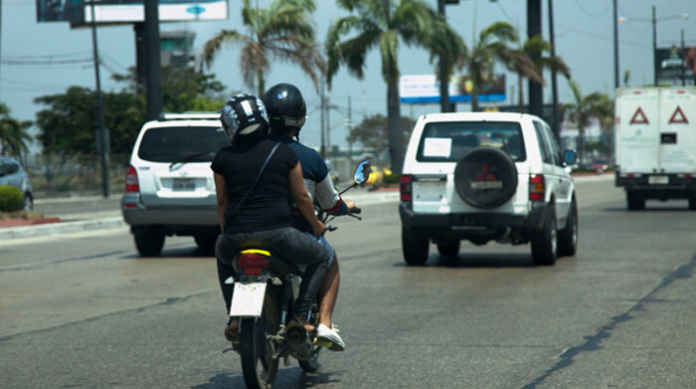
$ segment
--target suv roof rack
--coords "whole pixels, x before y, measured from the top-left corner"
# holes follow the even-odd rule
[[[182,113],[162,113],[159,119],[160,121],[177,120],[216,120],[220,118],[220,114],[213,112],[184,112]]]

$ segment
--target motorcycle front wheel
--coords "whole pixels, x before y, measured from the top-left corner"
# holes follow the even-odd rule
[[[278,372],[279,360],[273,358],[273,349],[266,336],[275,335],[278,331],[280,322],[278,306],[273,294],[269,290],[266,294],[261,317],[244,319],[240,322],[240,350],[243,376],[247,387],[251,389],[268,389],[273,387]]]

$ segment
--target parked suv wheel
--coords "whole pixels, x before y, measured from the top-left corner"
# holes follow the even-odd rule
[[[215,245],[217,241],[217,236],[205,235],[198,235],[193,237],[198,247],[204,254],[209,255],[213,255],[215,251]]]
[[[133,233],[136,247],[141,255],[146,257],[153,256],[158,256],[161,252],[165,239],[164,231],[155,227],[144,227],[136,229]]]
[[[572,201],[566,224],[566,227],[558,232],[558,254],[561,256],[572,256],[576,254],[578,238],[579,233],[577,211],[577,205],[575,201]]]
[[[405,262],[409,265],[424,265],[427,260],[429,251],[429,240],[425,234],[421,231],[416,229],[408,229],[402,226],[402,249]]]
[[[543,228],[533,233],[531,241],[531,249],[533,261],[536,265],[549,266],[554,265],[558,255],[557,234],[557,228],[555,210],[553,206],[551,206],[545,218]]]
[[[454,173],[455,188],[459,196],[467,203],[478,208],[489,209],[497,207],[508,201],[515,193],[518,182],[516,166],[507,154],[499,149],[485,146],[481,146],[470,151],[457,162]]]

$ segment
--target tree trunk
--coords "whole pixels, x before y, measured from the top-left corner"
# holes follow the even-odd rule
[[[396,173],[401,174],[402,172],[404,155],[403,150],[403,137],[401,129],[400,101],[399,100],[398,86],[396,82],[389,82],[387,94],[388,116],[387,127],[388,133],[389,149],[391,165],[391,170]]]

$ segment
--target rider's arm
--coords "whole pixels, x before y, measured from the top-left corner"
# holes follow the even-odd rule
[[[335,216],[340,216],[348,214],[351,208],[356,205],[353,203],[344,201],[335,189],[335,188],[329,174],[321,181],[316,183],[314,195],[323,210],[328,213]]]
[[[292,196],[301,215],[309,222],[313,229],[314,235],[318,236],[322,234],[325,228],[322,222],[318,220],[314,212],[312,201],[307,191],[303,180],[301,164],[298,162],[294,168],[290,170],[289,177],[289,182]]]
[[[217,211],[221,232],[224,232],[224,213],[228,203],[228,197],[226,185],[224,177],[218,173],[214,173],[214,179],[216,187],[217,201]]]

